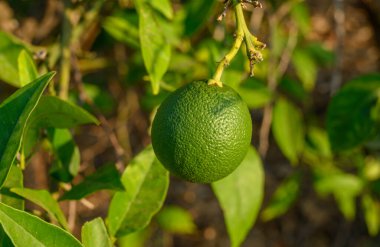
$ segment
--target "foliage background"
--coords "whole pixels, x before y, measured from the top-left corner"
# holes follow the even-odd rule
[[[380,241],[377,226],[369,235],[362,198],[372,197],[379,209],[380,186],[365,187],[361,175],[371,160],[379,170],[378,149],[356,147],[341,155],[334,156],[332,167],[347,175],[341,180],[332,180],[331,185],[318,184],[319,164],[315,165],[307,152],[307,137],[315,131],[317,138],[325,138],[327,111],[332,96],[347,82],[355,77],[380,71],[380,31],[379,4],[376,0],[322,1],[272,1],[263,1],[264,9],[249,9],[246,13],[251,31],[269,46],[264,52],[265,61],[255,67],[256,77],[248,78],[249,65],[243,52],[239,53],[224,75],[224,81],[237,89],[250,106],[255,130],[252,143],[262,154],[265,173],[265,196],[260,217],[242,246],[376,246]],[[10,34],[31,45],[39,71],[56,70],[55,86],[59,93],[62,87],[61,80],[70,81],[69,100],[93,113],[102,122],[101,126],[90,125],[73,130],[73,135],[80,152],[79,172],[72,182],[76,184],[108,163],[115,163],[119,170],[150,143],[149,128],[154,109],[170,91],[193,80],[208,78],[233,42],[234,22],[233,16],[230,12],[221,24],[216,21],[224,6],[219,1],[171,1],[174,11],[174,17],[164,9],[156,20],[161,29],[156,41],[170,45],[171,57],[168,70],[162,79],[148,78],[139,45],[138,17],[132,1],[21,1],[0,1],[0,23],[1,35]],[[172,176],[165,205],[176,205],[188,211],[195,224],[189,219],[178,220],[180,213],[174,217],[177,221],[188,222],[188,225],[178,227],[180,233],[172,233],[178,228],[165,225],[171,217],[163,213],[156,217],[148,230],[120,242],[144,241],[146,246],[229,246],[229,240],[220,206],[210,186],[187,183]],[[111,193],[102,190],[80,201],[64,201],[59,203],[68,219],[69,228],[78,236],[84,223],[98,216],[106,217]],[[25,188],[45,189],[58,194],[63,190],[48,173],[55,156],[42,140],[29,160],[23,176]],[[9,82],[0,84],[0,102],[16,90]],[[43,209],[27,202],[27,210],[49,220]],[[149,79],[161,84],[159,95],[153,95]],[[356,188],[348,203],[336,199]],[[378,170],[371,175],[370,184],[378,182],[380,177]],[[368,217],[380,219],[380,209]],[[277,200],[272,199],[276,189],[281,185]],[[360,166],[351,160],[361,160],[366,165]],[[322,176],[330,177],[336,173],[329,171]],[[153,70],[163,65],[153,63]],[[9,70],[2,68],[2,76]],[[271,119],[273,109],[273,123],[271,132]],[[65,57],[64,49],[70,53]],[[323,153],[316,156],[323,159]]]

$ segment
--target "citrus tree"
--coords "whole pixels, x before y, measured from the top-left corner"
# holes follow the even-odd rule
[[[170,183],[170,174],[185,181],[210,185],[222,209],[231,246],[240,246],[257,220],[264,196],[264,169],[262,163],[268,152],[271,132],[274,141],[292,168],[261,212],[260,219],[265,222],[281,216],[295,203],[305,183],[304,176],[312,174],[312,186],[321,198],[332,194],[346,220],[354,219],[358,200],[370,235],[377,236],[380,229],[380,174],[378,153],[380,74],[364,75],[347,83],[330,101],[326,116],[319,116],[310,98],[315,88],[319,69],[333,65],[334,55],[321,44],[309,41],[310,18],[306,2],[297,0],[260,2],[251,0],[203,1],[136,0],[132,1],[65,1],[56,8],[62,15],[60,22],[36,33],[31,40],[18,38],[10,32],[0,31],[0,77],[5,89],[1,95],[0,116],[0,236],[1,246],[136,246],[148,236],[155,223],[170,233],[191,234],[197,231],[190,213],[178,206],[163,206]],[[76,233],[70,210],[77,202],[90,208],[94,206],[85,198],[102,190],[107,190],[111,201],[105,213],[89,220]],[[108,148],[112,150],[111,158],[96,153],[95,143],[92,149],[94,163],[101,155],[101,165],[84,164],[85,152],[80,150],[80,136],[91,130],[102,132]],[[24,179],[28,179],[28,168],[35,155],[48,155],[48,174],[51,184],[47,190],[25,186]],[[135,116],[130,108],[137,103],[144,121],[134,125],[136,133],[114,126],[130,124]],[[34,214],[25,209],[25,201],[39,206],[45,214]],[[18,3],[11,2],[9,7],[24,9],[36,6],[26,1]],[[67,218],[61,205],[69,201],[69,214]],[[123,117],[111,122],[116,111]],[[269,48],[256,37],[261,36],[268,44]],[[85,166],[97,167],[88,173]],[[252,145],[252,136],[260,141]],[[119,95],[120,102],[115,102],[114,95]],[[258,121],[256,116],[258,110],[262,116]]]

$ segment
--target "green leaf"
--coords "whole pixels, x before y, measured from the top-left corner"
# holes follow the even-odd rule
[[[86,177],[82,182],[78,184],[73,186],[71,190],[62,195],[61,200],[78,200],[83,198],[97,191],[102,190],[110,190],[123,191],[124,187],[120,179],[120,175],[114,166],[108,165],[97,171],[93,174]]]
[[[142,52],[143,57],[145,66],[148,72],[152,86],[153,93],[158,94],[160,87],[160,82],[163,76],[167,70],[169,66],[170,59],[171,53],[171,48],[166,40],[159,20],[152,9],[148,4],[148,1],[144,0],[135,0],[136,7],[139,15],[139,34]]]
[[[173,233],[182,234],[193,234],[196,230],[196,226],[194,223],[192,215],[189,212],[182,208],[177,206],[166,206],[157,214],[156,218],[158,225],[166,231]]]
[[[273,93],[262,83],[257,80],[250,79],[245,83],[234,89],[236,89],[236,90],[242,98],[247,104],[249,108],[259,108],[264,106],[270,102],[273,98]]]
[[[80,242],[67,232],[56,226],[48,223],[31,214],[12,208],[4,204],[0,203],[0,222],[3,228],[15,246],[25,246],[26,242],[28,247],[47,247],[45,246],[54,247],[81,247]]]
[[[118,41],[122,42],[135,48],[140,47],[139,40],[138,17],[136,13],[131,11],[119,11],[108,17],[103,21],[103,27],[109,35],[110,35]]]
[[[101,218],[97,218],[89,222],[86,222],[82,228],[82,241],[84,246],[87,247],[111,247],[112,245],[111,241],[108,235],[106,228],[102,219]]]
[[[194,35],[195,31],[196,33],[209,19],[211,15],[212,17],[211,11],[214,9],[217,2],[216,0],[210,0],[206,1],[189,1],[187,5],[185,6],[187,13],[185,21],[185,28],[184,32],[185,36],[189,37]]]
[[[20,86],[22,86],[26,85],[34,80],[38,78],[38,73],[36,67],[32,58],[29,54],[29,53],[24,50],[22,50],[19,55],[18,58],[18,65]]]
[[[362,201],[362,205],[364,213],[365,220],[368,230],[369,234],[372,236],[376,236],[380,231],[380,206],[379,202],[376,202],[372,197],[367,194],[363,196]]]
[[[0,246],[7,247],[14,247],[13,243],[12,242],[5,232],[3,228],[0,223]]]
[[[149,2],[152,7],[161,13],[168,19],[170,20],[173,19],[173,8],[172,8],[170,0],[152,0]]]
[[[311,43],[307,44],[306,48],[309,54],[310,54],[315,58],[316,62],[320,65],[324,65],[324,66],[328,65],[332,65],[334,61],[335,57],[335,56],[334,52],[328,49],[321,43]]]
[[[92,123],[95,124],[99,124],[99,121],[92,115],[85,110],[69,102],[54,96],[43,96],[37,106],[35,110],[30,117],[29,124],[31,128],[46,128],[50,127],[59,128],[71,128],[75,127],[79,125]]]
[[[228,232],[231,240],[231,246],[239,246],[244,240],[249,231],[252,227],[256,219],[263,199],[264,187],[264,174],[262,164],[260,159],[254,148],[250,147],[245,158],[239,167],[231,174],[225,178],[212,184],[213,191],[214,191],[223,210]]]
[[[79,170],[80,162],[80,154],[79,149],[73,139],[71,132],[67,129],[55,129],[49,128],[47,132],[51,145],[54,155],[53,165],[50,170],[50,174],[55,178],[60,181],[67,182],[71,181],[77,174]]]
[[[291,10],[291,15],[292,17],[295,21],[294,22],[300,29],[305,36],[309,33],[311,24],[310,26],[311,21],[310,20],[310,16],[308,7],[305,2],[301,2],[293,6],[293,7]]]
[[[306,136],[305,147],[304,151],[302,155],[303,161],[313,166],[317,167],[323,164],[328,163],[332,161],[332,154],[329,141],[328,139],[327,132],[324,130],[314,126],[308,126],[307,134]]]
[[[314,184],[316,191],[322,195],[333,194],[340,209],[344,216],[349,220],[353,220],[355,215],[355,198],[360,194],[363,189],[364,184],[362,180],[358,177],[354,175],[342,172],[335,168],[332,168],[328,170],[324,170],[320,169],[315,171],[317,176]]]
[[[48,191],[44,190],[36,190],[25,188],[12,188],[11,191],[15,193],[36,204],[48,212],[51,217],[58,221],[60,225],[64,227],[67,231],[68,229],[68,225],[65,217],[58,203],[57,202],[51,195]]]
[[[26,123],[31,113],[37,104],[44,90],[54,74],[52,72],[42,76],[26,86],[17,91],[3,102],[0,106],[0,115],[2,116],[0,119],[0,129],[2,130],[0,133],[0,186],[2,186],[5,180],[11,166],[20,147],[21,141]]]
[[[155,156],[152,147],[149,146],[134,158],[123,173],[122,180],[125,188],[125,192],[117,192],[112,199],[110,206],[107,220],[109,229],[111,235],[119,237],[139,230],[148,225],[153,215],[157,213],[162,206],[165,199],[169,183],[169,173],[159,162]]]
[[[0,32],[0,79],[9,84],[16,87],[20,87],[23,85],[20,81],[18,67],[18,60],[20,52],[24,50],[29,50],[27,46],[17,39],[9,34],[4,32]]]
[[[272,129],[275,139],[281,150],[284,155],[289,159],[292,164],[296,164],[298,162],[298,158],[299,154],[303,151],[304,143],[304,128],[303,124],[302,115],[300,111],[290,102],[284,98],[280,98],[276,103],[274,107],[273,114],[273,118]]]
[[[117,239],[117,246],[122,247],[143,247],[147,246],[147,240],[150,239],[152,232],[151,234],[150,228],[143,228],[145,229],[126,235],[121,237]]]
[[[10,191],[11,188],[23,188],[23,175],[22,171],[20,167],[15,165],[12,165],[8,175],[3,186],[0,191],[0,201],[5,204],[14,208],[22,210],[24,209],[24,202],[23,198],[22,198],[16,194]]]
[[[268,221],[273,219],[286,213],[291,206],[297,198],[300,190],[300,178],[302,177],[297,173],[286,179],[278,188],[277,188],[268,205],[263,211],[261,217],[263,221]]]
[[[366,75],[349,82],[334,96],[329,105],[327,115],[327,127],[329,138],[333,151],[342,151],[354,148],[362,145],[374,137],[378,130],[377,124],[371,117],[371,110],[376,104],[380,90],[380,74],[376,74],[372,75]]]
[[[293,98],[300,101],[304,101],[308,98],[308,94],[307,93],[301,84],[297,81],[291,79],[287,77],[283,77],[280,82],[279,87],[279,89],[288,95],[289,95]]]
[[[309,92],[313,90],[314,88],[317,76],[318,68],[316,63],[314,60],[313,56],[305,49],[296,49],[293,53],[292,58],[292,62],[296,72],[303,85],[305,90]]]

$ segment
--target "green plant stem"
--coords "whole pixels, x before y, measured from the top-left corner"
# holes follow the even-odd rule
[[[73,10],[74,9],[70,8],[71,3],[67,0],[65,3],[65,7],[63,24],[62,39],[61,43],[62,45],[62,54],[60,68],[60,83],[59,85],[60,89],[59,93],[59,97],[63,99],[67,99],[69,91],[70,81],[71,65],[71,59],[72,53],[75,53],[76,49],[79,45],[74,44],[79,41],[81,36],[97,18],[100,10],[105,0],[98,0],[94,2],[92,8],[83,15],[83,21],[79,24],[74,27],[70,19]]]
[[[235,40],[231,49],[224,57],[219,63],[215,72],[212,78],[208,82],[209,85],[217,85],[221,87],[223,86],[221,79],[224,69],[228,66],[239,50],[244,40],[245,41],[247,52],[248,57],[251,63],[251,75],[253,75],[253,64],[257,62],[262,60],[261,53],[257,51],[257,48],[264,48],[265,46],[264,44],[258,41],[256,37],[251,34],[246,23],[243,11],[242,5],[239,0],[233,0],[232,3],[234,7],[237,29],[235,35]]]

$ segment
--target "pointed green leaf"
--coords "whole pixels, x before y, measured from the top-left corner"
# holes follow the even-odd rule
[[[377,122],[371,117],[371,110],[379,99],[380,87],[380,74],[373,74],[360,77],[346,84],[333,98],[329,105],[327,115],[327,128],[330,142],[333,150],[336,151],[342,151],[354,148],[363,144],[374,137],[378,130]]]
[[[317,77],[318,68],[316,63],[314,59],[310,53],[305,49],[305,50],[300,49],[296,49],[293,54],[292,57],[292,62],[296,72],[303,85],[305,90],[308,91],[312,91],[314,88]]]
[[[91,221],[87,222],[86,222],[82,228],[82,242],[84,246],[85,247],[112,247],[112,244],[103,221],[101,218],[97,218]]]
[[[185,24],[185,28],[184,32],[185,36],[189,37],[193,35],[195,33],[209,20],[211,16],[213,16],[211,13],[218,1],[214,0],[209,0],[207,1],[191,1],[187,2],[186,6],[185,6],[187,14],[184,24]]]
[[[48,191],[44,190],[36,190],[25,188],[12,188],[11,191],[38,205],[49,213],[49,215],[59,222],[61,226],[63,226],[66,230],[68,229],[68,225],[65,217],[58,203],[57,202],[51,195]]]
[[[300,190],[300,174],[297,173],[288,178],[277,188],[268,205],[263,211],[261,217],[263,221],[268,221],[282,215],[287,212],[290,207],[294,202],[297,198]]]
[[[85,110],[69,102],[54,96],[43,96],[37,106],[35,110],[30,117],[29,124],[31,128],[45,128],[49,127],[60,128],[72,128],[79,125],[92,123],[99,124],[99,121],[93,116]]]
[[[2,130],[0,133],[0,187],[3,184],[10,168],[20,147],[21,141],[26,123],[31,113],[37,104],[44,90],[54,74],[52,72],[44,75],[17,91],[7,99],[0,105],[0,129]]]
[[[22,85],[20,82],[18,67],[18,60],[20,52],[24,50],[29,50],[29,48],[19,40],[10,34],[0,31],[0,79],[9,84],[16,87],[21,87]]]
[[[265,85],[265,84],[260,81],[256,79],[251,79],[246,81],[246,83],[244,83],[235,88],[234,88],[239,94],[242,98],[247,104],[249,108],[259,108],[264,106],[270,102],[273,98],[273,94]],[[239,70],[239,74],[241,75],[241,73]]]
[[[315,170],[316,174],[316,180],[314,184],[316,191],[322,195],[333,194],[335,198],[339,208],[345,217],[349,220],[353,220],[355,216],[356,206],[355,200],[358,195],[362,192],[364,185],[362,180],[358,177],[352,174],[342,172],[336,168],[326,169],[325,170],[321,169]],[[341,189],[344,188],[344,190]]]
[[[79,170],[80,162],[80,154],[79,149],[73,139],[71,132],[67,129],[55,129],[49,128],[47,132],[49,140],[50,140],[54,155],[53,165],[50,170],[50,174],[55,178],[60,181],[67,182],[71,181],[77,174]]]
[[[149,227],[147,227],[142,230],[123,236],[117,239],[117,246],[122,247],[143,247],[147,246],[148,240],[151,238],[152,232]]]
[[[48,223],[31,214],[12,208],[4,204],[0,203],[0,222],[3,228],[15,246],[25,246],[26,243],[28,247],[47,247],[45,246],[54,247],[81,247],[80,242],[67,232],[56,226]]]
[[[97,171],[93,174],[86,177],[82,182],[78,184],[73,186],[71,190],[66,192],[59,200],[78,200],[83,198],[97,191],[102,190],[110,190],[123,191],[124,187],[120,179],[120,173],[116,170],[115,166],[105,166]]]
[[[164,15],[166,18],[171,20],[173,17],[173,8],[172,8],[170,0],[152,0],[148,3],[150,3],[152,7]]]
[[[298,26],[302,33],[306,36],[310,30],[311,25],[309,9],[305,2],[301,2],[294,5],[291,10],[291,15],[294,20],[295,20],[295,24],[298,25]]]
[[[0,246],[7,247],[14,247],[13,243],[12,242],[5,232],[3,228],[0,223]]]
[[[22,86],[26,85],[34,80],[38,78],[38,73],[35,65],[33,60],[29,54],[29,53],[24,50],[22,50],[19,55],[18,58],[18,63],[19,77],[20,85]]]
[[[363,196],[362,201],[362,205],[364,213],[365,220],[368,230],[369,234],[372,236],[376,236],[380,231],[380,203],[377,201],[373,200],[373,198],[367,194]]]
[[[304,143],[304,129],[302,119],[302,114],[294,105],[284,98],[280,98],[276,103],[274,107],[273,114],[273,118],[272,129],[275,139],[281,150],[284,155],[289,159],[292,164],[296,164],[298,162],[298,158],[299,154],[303,151]]]
[[[264,174],[262,164],[259,156],[256,152],[253,147],[250,147],[248,153],[240,166],[231,174],[225,178],[212,184],[213,189],[223,210],[228,232],[231,240],[231,247],[240,246],[243,241],[252,227],[256,219],[263,199],[264,185]]]
[[[140,44],[139,43],[138,17],[136,13],[131,11],[128,12],[124,11],[119,11],[110,16],[105,18],[103,22],[103,27],[108,34],[118,41],[122,42],[134,48],[139,48]]]
[[[180,207],[176,206],[166,206],[157,214],[156,218],[157,222],[161,228],[168,232],[180,234],[193,234],[196,230],[196,226],[193,219],[192,215],[186,210]]]
[[[24,202],[23,198],[22,198],[16,194],[10,191],[11,188],[23,188],[23,174],[21,168],[15,165],[12,165],[6,180],[3,186],[0,191],[0,201],[5,204],[14,208],[22,210],[24,209]]]
[[[171,47],[167,41],[166,41],[164,33],[160,25],[160,21],[146,0],[135,0],[136,7],[139,15],[139,34],[142,52],[144,63],[149,75],[152,86],[153,93],[158,94],[160,87],[160,82],[163,76],[166,72],[169,66],[170,59],[171,55]]]
[[[136,231],[141,229],[148,225],[153,215],[155,215],[162,206],[166,195],[169,183],[169,173],[159,162],[155,156],[152,147],[149,146],[134,158],[123,173],[122,180],[125,188],[125,192],[117,192],[112,199],[109,210],[107,221],[109,229],[111,235],[119,237]]]

